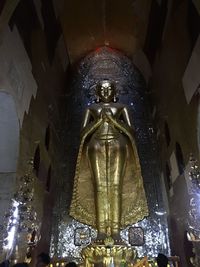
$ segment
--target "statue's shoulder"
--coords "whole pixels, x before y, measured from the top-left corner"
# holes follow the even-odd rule
[[[98,103],[95,103],[91,104],[89,107],[88,105],[88,109],[93,110],[94,110],[98,109],[99,105]]]
[[[118,108],[116,109],[123,110],[121,109],[126,108],[128,107],[124,104],[120,103],[113,103],[113,107]]]
[[[100,108],[100,105],[98,103],[94,103],[91,105],[87,107],[89,108],[87,108],[90,112],[94,114],[97,113]]]
[[[123,106],[121,107],[126,109],[129,110],[130,108],[130,106],[126,104],[120,105]]]
[[[117,103],[113,103],[113,106],[120,108],[124,106],[123,104],[116,102]]]

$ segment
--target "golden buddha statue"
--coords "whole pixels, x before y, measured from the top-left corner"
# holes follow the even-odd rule
[[[95,228],[98,232],[107,234],[111,231],[112,236],[118,235],[120,230],[130,224],[136,223],[148,215],[148,210],[141,172],[139,160],[134,138],[134,133],[126,106],[116,102],[116,92],[115,85],[108,81],[103,81],[98,84],[96,89],[97,99],[97,103],[93,104],[87,108],[84,119],[81,135],[81,140],[77,162],[75,175],[73,195],[70,210],[70,215],[79,221]]]

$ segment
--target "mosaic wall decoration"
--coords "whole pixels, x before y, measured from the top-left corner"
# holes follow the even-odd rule
[[[61,160],[61,168],[63,168],[63,178],[57,182],[58,193],[56,200],[54,211],[54,222],[52,232],[52,246],[54,249],[54,255],[60,257],[64,255],[72,256],[71,254],[58,249],[62,240],[62,236],[58,238],[62,227],[62,231],[68,231],[70,236],[69,225],[73,228],[72,218],[69,217],[69,209],[72,192],[74,174],[80,139],[80,131],[82,121],[86,107],[94,102],[95,98],[95,93],[94,89],[97,83],[102,80],[107,79],[116,83],[118,101],[128,106],[135,132],[136,143],[138,150],[146,194],[150,213],[148,218],[134,226],[144,228],[144,238],[145,242],[143,246],[138,247],[139,256],[146,255],[154,257],[160,252],[166,254],[170,254],[167,223],[166,212],[159,212],[165,210],[162,197],[160,168],[155,126],[153,124],[151,115],[152,111],[151,104],[148,98],[149,92],[143,77],[139,71],[128,57],[118,51],[106,47],[102,47],[91,53],[79,62],[74,67],[72,71],[73,77],[67,89],[65,97],[65,102],[66,110],[64,126],[61,136],[63,145],[63,154]],[[128,229],[124,229],[121,234],[129,245]],[[74,233],[70,240],[74,240]],[[80,246],[76,245],[77,249],[80,250]]]

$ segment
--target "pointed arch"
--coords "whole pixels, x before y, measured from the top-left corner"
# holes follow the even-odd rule
[[[179,143],[177,142],[176,141],[175,150],[176,157],[179,173],[180,175],[183,174],[185,166],[183,155],[181,147]]]
[[[49,192],[50,192],[51,188],[51,171],[52,173],[51,164],[48,169],[48,173],[46,181],[46,191]]]
[[[40,149],[39,145],[38,145],[35,151],[33,163],[33,168],[37,177],[38,177],[40,165]]]
[[[45,136],[45,146],[48,152],[49,149],[50,141],[51,134],[50,130],[50,126],[48,125],[46,129]]]

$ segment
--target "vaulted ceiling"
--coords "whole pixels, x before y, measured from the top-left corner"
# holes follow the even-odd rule
[[[109,46],[123,51],[130,56],[134,54],[137,49],[144,47],[145,40],[146,38],[151,5],[151,1],[147,0],[127,0],[121,1],[117,0],[89,0],[82,2],[78,0],[72,1],[65,1],[61,16],[61,22],[63,27],[65,40],[67,45],[70,61],[73,62],[86,54],[90,51],[100,46]]]

